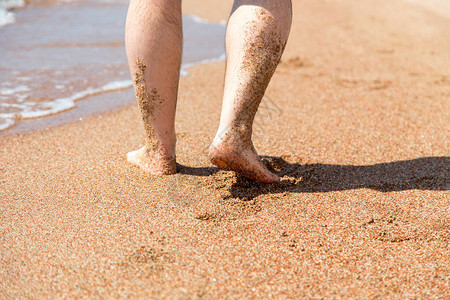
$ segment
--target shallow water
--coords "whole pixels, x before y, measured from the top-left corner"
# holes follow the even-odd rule
[[[14,23],[16,19],[15,17],[15,13],[11,11],[15,8],[21,7],[25,4],[23,0],[0,0],[0,27],[10,24]]]
[[[130,88],[132,83],[128,69],[124,44],[124,27],[128,1],[122,0],[88,0],[59,3],[50,5],[33,5],[16,12],[15,23],[0,28],[0,130],[11,128],[20,123],[23,119],[43,117],[71,109],[92,96]],[[194,16],[183,16],[184,34],[184,45],[183,64],[184,68],[197,63],[224,58],[224,42],[225,24],[213,24]],[[134,102],[134,98],[127,93],[127,101]],[[95,103],[96,111],[101,110],[101,103]],[[111,105],[105,105],[105,111]],[[89,112],[89,106],[84,108]]]

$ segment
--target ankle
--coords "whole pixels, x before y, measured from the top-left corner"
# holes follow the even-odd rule
[[[253,144],[251,138],[251,134],[252,134],[251,130],[235,130],[235,128],[230,128],[224,131],[218,131],[212,143],[210,148],[211,150],[217,147],[222,148],[227,148],[231,150],[238,151],[248,148],[252,148]]]
[[[176,138],[175,133],[169,134],[164,132],[163,134],[158,134],[156,133],[146,138],[145,146],[146,150],[149,154],[154,154],[158,153],[162,156],[174,156],[175,152],[176,142]]]
[[[157,156],[161,158],[171,158],[175,157],[175,145],[168,145],[164,143],[157,142],[151,141],[147,141],[145,144],[145,152],[146,152],[148,156]]]
[[[236,122],[233,122],[226,126],[220,127],[219,128],[216,137],[217,139],[222,140],[226,139],[233,138],[233,140],[251,140],[252,132],[252,126],[247,124],[240,124]]]

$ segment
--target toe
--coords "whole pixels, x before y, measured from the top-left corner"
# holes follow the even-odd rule
[[[264,182],[267,183],[273,183],[278,182],[280,181],[280,177],[275,174],[271,173],[269,173],[266,177]]]

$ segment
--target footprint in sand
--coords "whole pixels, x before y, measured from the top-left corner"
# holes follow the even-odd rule
[[[354,88],[361,87],[365,89],[372,90],[380,90],[388,88],[391,84],[392,83],[390,80],[374,79],[357,79],[338,77],[336,80],[337,84],[343,87],[350,88]]]
[[[297,69],[302,68],[309,67],[313,66],[312,62],[309,59],[297,56],[293,57],[285,60],[282,60],[280,63],[279,68],[284,69]]]

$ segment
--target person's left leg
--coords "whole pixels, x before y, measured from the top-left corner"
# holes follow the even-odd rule
[[[279,181],[279,177],[268,170],[261,161],[253,145],[252,138],[252,128],[255,116],[270,80],[280,60],[289,35],[292,18],[291,0],[236,0],[228,24],[226,40],[227,63],[222,111],[219,128],[210,149],[209,155],[212,162],[220,168],[235,171],[251,179],[265,183],[271,183]]]
[[[143,170],[151,174],[172,174],[176,172],[175,150],[176,140],[174,126],[182,48],[182,29],[181,0],[131,0],[129,7],[126,24],[126,49],[130,71],[134,79],[135,93],[143,120],[146,138],[144,147],[127,155],[128,161],[138,166]]]

